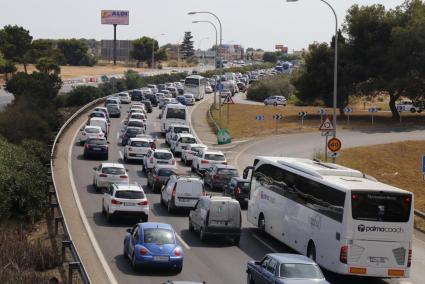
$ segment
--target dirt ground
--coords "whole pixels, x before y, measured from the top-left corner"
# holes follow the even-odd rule
[[[299,107],[290,105],[286,107],[280,106],[270,106],[239,104],[233,104],[222,106],[222,121],[221,126],[229,129],[233,138],[242,138],[266,135],[288,133],[317,131],[321,124],[321,118],[318,112],[320,107]],[[375,114],[372,125],[372,117],[370,113],[360,108],[355,110],[350,114],[349,121],[347,117],[343,118],[337,116],[338,127],[344,129],[359,129],[396,127],[425,125],[425,113],[417,114],[402,112],[402,122],[392,120],[390,111],[382,111]],[[212,115],[216,122],[219,122],[219,110],[213,110]],[[308,112],[301,128],[301,119],[298,112]],[[272,117],[277,114],[283,115],[283,119],[276,122]],[[257,115],[264,115],[266,120],[260,121],[256,120]],[[332,114],[332,108],[325,108],[328,116]],[[227,114],[228,107],[230,111],[229,117]]]

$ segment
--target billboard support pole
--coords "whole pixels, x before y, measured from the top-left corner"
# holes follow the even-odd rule
[[[113,64],[116,65],[116,32],[117,24],[113,24],[114,29],[114,33],[113,48]]]

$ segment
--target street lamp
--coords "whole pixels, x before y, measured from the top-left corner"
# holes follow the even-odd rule
[[[156,35],[153,37],[152,46],[152,67],[154,70],[155,66],[154,57],[155,49],[154,51],[155,39],[156,37],[166,35],[163,33]]]
[[[209,37],[205,37],[200,39],[198,50],[199,49],[202,53],[204,55],[200,57],[202,58],[202,64],[206,65],[205,64],[205,53],[204,51],[203,53],[201,49],[202,42],[206,39],[209,39]]]
[[[214,23],[210,21],[205,20],[201,20],[199,21],[192,21],[192,23],[208,23],[212,25],[215,31],[215,44],[216,50],[214,56],[214,63],[216,69],[217,55],[216,57],[218,49],[217,42],[217,38],[218,36],[217,29]]]
[[[191,11],[193,12],[189,12],[188,15],[203,14],[207,14],[211,15],[216,18],[219,24],[220,32],[220,47],[222,44],[222,25],[220,20],[218,16],[215,14],[211,12],[207,11],[196,11],[198,12]],[[200,22],[202,21],[197,21]],[[218,51],[218,48],[217,49]]]
[[[334,15],[335,19],[335,43],[334,64],[334,73],[333,104],[333,128],[334,126],[333,134],[334,139],[336,136],[336,130],[337,122],[336,117],[337,97],[337,61],[338,55],[337,57],[338,51],[338,22],[337,15],[334,9],[327,1],[323,0],[318,0],[320,1],[327,5],[332,11]],[[298,0],[285,0],[288,2],[298,2]]]

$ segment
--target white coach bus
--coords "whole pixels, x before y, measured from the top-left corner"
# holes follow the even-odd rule
[[[184,87],[184,93],[190,93],[194,95],[196,101],[202,100],[204,98],[205,94],[205,90],[207,83],[207,82],[206,78],[198,75],[192,75],[185,78]]]
[[[250,195],[247,215],[248,221],[297,251],[310,257],[323,267],[336,273],[387,278],[396,277],[409,277],[411,263],[414,210],[412,193],[381,183],[361,172],[338,165],[307,159],[272,157],[256,157],[253,167],[247,167],[244,172],[245,178],[252,169]]]

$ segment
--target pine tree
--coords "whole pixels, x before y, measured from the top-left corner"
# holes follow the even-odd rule
[[[192,38],[194,37],[191,34],[191,32],[185,32],[184,38],[181,46],[181,50],[183,55],[183,58],[186,59],[194,55],[194,50]]]

